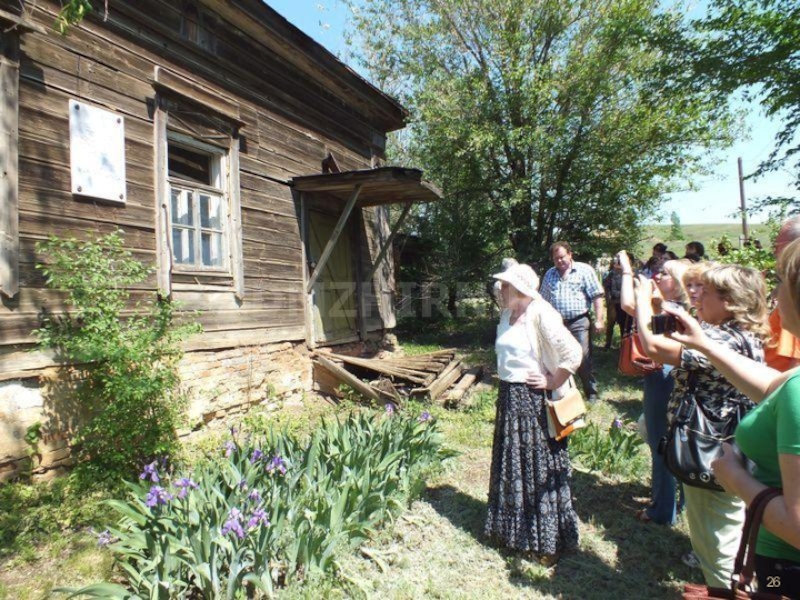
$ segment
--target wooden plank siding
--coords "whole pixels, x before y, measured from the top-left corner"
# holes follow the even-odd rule
[[[155,267],[157,260],[156,238],[154,116],[159,83],[154,82],[156,66],[164,71],[163,85],[178,89],[182,80],[192,84],[174,93],[196,94],[185,99],[213,119],[167,116],[167,129],[187,133],[212,132],[230,116],[231,134],[238,143],[242,267],[240,299],[236,298],[233,274],[172,273],[172,295],[189,311],[198,311],[205,333],[188,342],[188,350],[306,339],[303,250],[298,205],[287,182],[294,176],[320,173],[322,160],[331,152],[344,170],[369,168],[377,146],[382,146],[386,131],[402,126],[401,111],[336,61],[279,18],[266,26],[245,15],[275,13],[249,0],[218,1],[202,0],[203,6],[218,13],[214,53],[181,36],[180,4],[162,0],[110,0],[108,22],[94,12],[81,26],[72,28],[67,36],[58,36],[50,29],[60,5],[51,0],[30,4],[32,22],[51,32],[27,31],[20,35],[18,188],[20,293],[0,306],[0,354],[19,355],[8,348],[35,342],[32,330],[40,326],[41,310],[63,311],[63,295],[46,289],[35,264],[46,259],[35,251],[35,244],[50,235],[96,237],[122,227],[126,244],[137,258]],[[125,117],[126,202],[123,206],[71,195],[68,101],[72,99],[101,107]],[[365,209],[358,225],[364,235],[356,256],[366,274],[388,230],[379,215],[381,209]],[[367,287],[367,330],[381,329],[394,319],[381,308],[380,295],[388,284],[381,268]],[[14,358],[0,369],[9,372],[31,364],[46,364],[48,359]],[[136,300],[157,289],[156,272],[133,293]],[[340,202],[331,203],[331,211],[338,214]]]

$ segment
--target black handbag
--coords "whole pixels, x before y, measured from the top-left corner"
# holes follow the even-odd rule
[[[743,402],[723,420],[717,420],[710,417],[696,398],[696,388],[697,374],[693,372],[689,374],[688,387],[682,396],[667,434],[660,442],[658,450],[664,457],[667,468],[678,480],[690,486],[716,491],[724,491],[714,476],[710,464],[722,455],[722,444],[726,442],[733,443],[734,433],[741,419],[750,410],[749,402]],[[744,341],[743,345],[751,359],[753,355],[749,344],[738,332],[733,332]]]

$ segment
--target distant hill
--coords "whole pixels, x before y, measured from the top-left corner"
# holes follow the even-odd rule
[[[651,225],[644,228],[644,237],[637,249],[637,256],[646,258],[650,255],[653,245],[658,242],[663,242],[674,252],[679,256],[683,256],[686,243],[693,241],[699,241],[704,244],[708,257],[713,258],[716,254],[716,241],[726,234],[736,248],[739,242],[739,236],[742,232],[741,224],[735,223],[724,223],[722,224],[707,224],[681,225],[683,239],[671,239],[670,233],[672,228],[670,224],[658,225]],[[754,224],[749,227],[751,237],[759,239],[765,248],[770,247],[770,232],[766,224]]]

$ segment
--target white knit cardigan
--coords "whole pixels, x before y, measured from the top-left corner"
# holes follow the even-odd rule
[[[532,347],[538,350],[538,357],[546,372],[553,375],[558,368],[563,368],[573,374],[577,371],[582,361],[583,356],[580,344],[564,325],[561,315],[545,300],[539,296],[533,299],[526,310],[526,319]],[[555,390],[554,396],[559,397],[565,388],[574,386],[570,378],[559,390]]]

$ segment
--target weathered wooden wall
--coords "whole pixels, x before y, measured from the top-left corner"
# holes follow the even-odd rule
[[[276,402],[276,396],[298,395],[311,388],[311,362],[307,351],[303,252],[297,201],[288,183],[295,176],[320,173],[322,161],[331,153],[342,170],[367,168],[382,157],[386,132],[401,127],[404,111],[258,0],[196,0],[195,6],[215,14],[191,26],[205,28],[200,38],[186,40],[182,12],[194,6],[192,1],[152,0],[110,0],[107,21],[101,9],[62,38],[52,28],[60,3],[53,0],[20,3],[0,0],[0,9],[24,18],[30,26],[14,31],[15,47],[1,43],[3,80],[16,77],[16,39],[19,43],[18,114],[18,183],[1,188],[4,203],[13,195],[19,211],[7,204],[5,216],[19,215],[19,293],[0,299],[0,481],[14,477],[27,456],[24,435],[29,425],[41,424],[43,456],[37,470],[44,475],[69,464],[69,440],[76,423],[61,385],[52,385],[70,371],[57,368],[51,352],[32,352],[41,311],[64,311],[64,295],[47,289],[35,265],[46,258],[36,253],[35,244],[51,235],[95,238],[121,227],[135,256],[155,268],[158,263],[156,196],[159,188],[157,118],[171,88],[158,78],[156,71],[182,87],[180,102],[195,103],[203,118],[166,121],[168,130],[192,134],[207,127],[220,130],[208,116],[216,114],[238,127],[243,295],[237,299],[235,276],[172,274],[172,294],[189,311],[197,311],[205,332],[188,340],[181,368],[184,390],[190,398],[192,427],[234,415],[254,404]],[[73,196],[70,182],[69,100],[77,100],[115,112],[125,118],[126,203],[122,205]],[[367,273],[389,228],[384,210],[372,208],[354,212],[360,246],[354,253],[359,273]],[[380,269],[366,288],[368,332],[393,325],[393,317],[380,296],[390,283],[391,271]],[[3,104],[3,135],[16,132],[16,101]],[[155,274],[133,291],[132,303],[152,297],[158,282]],[[315,200],[335,215],[343,208],[334,199],[326,206],[324,198]],[[13,155],[0,152],[0,163],[12,164]]]
[[[238,106],[241,121],[240,168],[245,301],[238,303],[227,279],[173,276],[174,297],[184,303],[187,310],[198,310],[205,333],[189,342],[188,350],[304,339],[301,243],[296,205],[287,181],[293,176],[320,172],[321,161],[332,152],[343,170],[369,167],[373,157],[381,151],[386,128],[391,124],[391,111],[347,79],[355,74],[332,73],[330,65],[313,63],[321,50],[306,39],[288,39],[293,30],[280,17],[266,30],[244,14],[261,9],[253,2],[204,2],[220,12],[215,16],[213,52],[181,37],[181,3],[156,0],[110,1],[108,21],[97,15],[65,36],[32,32],[21,35],[19,141],[20,293],[0,306],[0,355],[5,356],[1,369],[10,375],[50,359],[20,354],[16,345],[34,342],[31,331],[39,325],[38,313],[45,307],[56,312],[63,308],[61,295],[43,289],[43,280],[33,266],[44,258],[36,254],[34,244],[51,234],[85,236],[123,228],[126,242],[140,259],[155,265],[153,109],[154,70],[157,66],[190,80],[213,95]],[[127,204],[120,206],[74,197],[70,192],[68,101],[74,98],[124,115],[126,128]],[[375,208],[363,211],[361,260],[366,271],[377,251],[377,238],[386,236],[386,223]],[[378,270],[370,292],[368,330],[378,330],[393,319],[378,307],[390,273]],[[58,4],[41,0],[33,5],[33,20],[51,31]],[[154,290],[155,277],[143,287]]]

